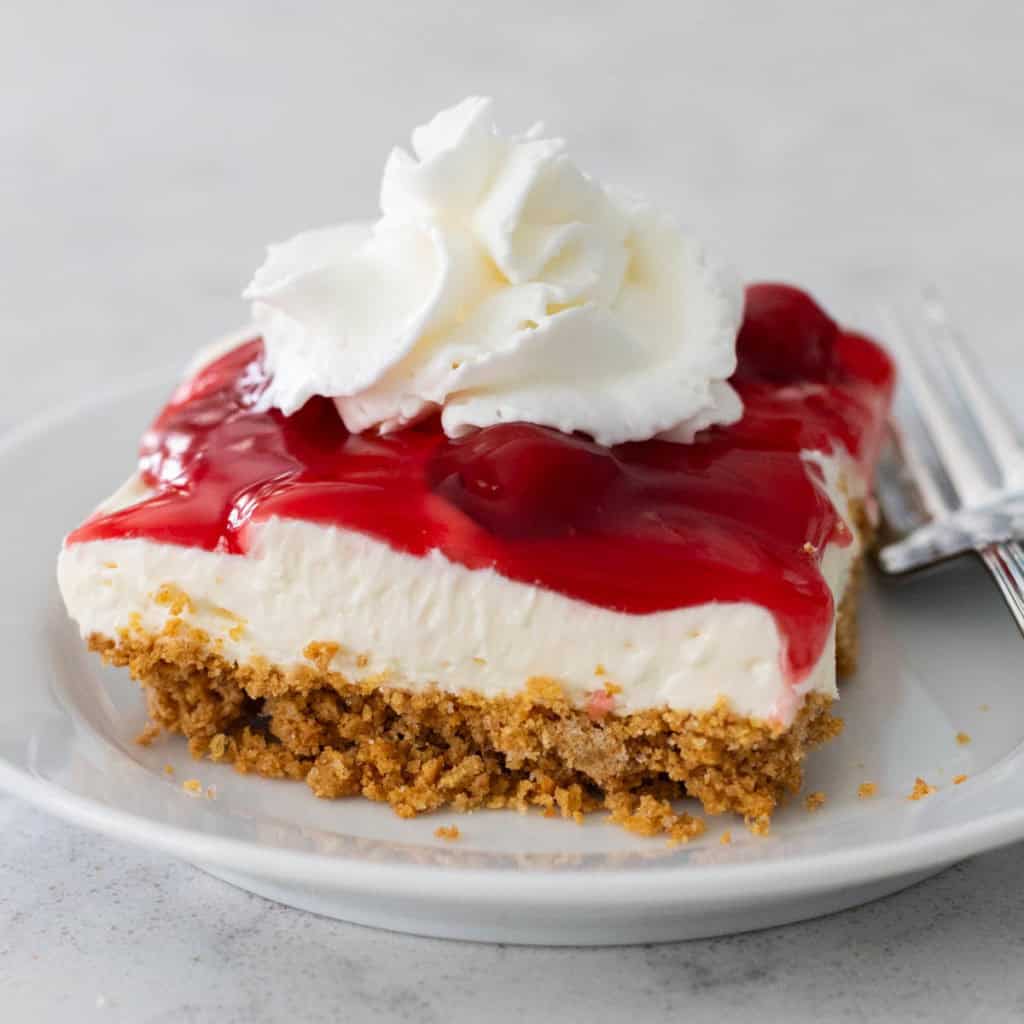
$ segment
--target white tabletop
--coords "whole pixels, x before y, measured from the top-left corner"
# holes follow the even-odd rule
[[[1014,3],[695,3],[522,0],[511,4],[219,0],[209,5],[9,0],[0,7],[0,426],[150,366],[175,360],[245,317],[238,295],[266,243],[308,226],[373,213],[383,157],[417,122],[471,92],[495,94],[502,125],[518,130],[540,116],[567,138],[582,167],[658,198],[729,254],[746,277],[786,278],[808,284],[847,319],[878,276],[933,280],[941,286],[1010,400],[1024,377],[1021,304],[1024,225],[1024,6]],[[358,1021],[591,1020],[851,1019],[1003,1020],[1024,1015],[1024,848],[988,854],[881,904],[773,932],[669,947],[598,951],[534,950],[461,945],[390,935],[311,917],[253,898],[179,864],[65,826],[0,797],[0,1020],[20,1021],[206,1022],[337,1019]]]

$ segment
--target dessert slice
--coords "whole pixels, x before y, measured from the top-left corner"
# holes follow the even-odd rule
[[[806,751],[836,733],[836,674],[854,665],[857,567],[869,532],[869,491],[894,379],[889,358],[869,339],[842,330],[801,291],[763,284],[741,293],[695,243],[638,201],[615,196],[571,168],[558,142],[497,136],[482,100],[448,110],[414,136],[419,161],[399,151],[387,164],[380,222],[311,233],[275,249],[250,288],[260,333],[203,357],[144,436],[137,474],[65,542],[58,567],[63,598],[91,648],[143,683],[153,729],[185,734],[193,752],[266,776],[304,779],[317,796],[384,799],[402,816],[436,809],[538,805],[571,817],[604,805],[626,826],[688,838],[701,826],[668,802],[689,794],[712,813],[735,811],[761,827],[785,793],[799,788]]]

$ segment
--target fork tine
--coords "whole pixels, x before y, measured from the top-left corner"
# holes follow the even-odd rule
[[[901,433],[897,439],[905,467],[916,487],[925,512],[933,519],[941,518],[951,510],[950,505],[943,494],[941,485],[936,475],[928,465],[917,447],[909,437]]]
[[[1024,577],[1020,574],[1019,551],[1014,552],[1015,544],[989,544],[978,549],[978,553],[998,585],[1008,607],[1022,633],[1024,633]]]
[[[907,330],[904,320],[891,309],[886,309],[886,318],[888,322],[890,343],[897,348],[906,372],[903,376],[913,398],[919,417],[962,504],[967,505],[984,502],[993,490],[981,464],[967,441],[954,413],[924,365],[917,339],[912,331]]]
[[[1014,425],[1001,403],[972,363],[957,332],[951,324],[945,307],[935,289],[927,289],[923,295],[925,317],[932,326],[931,338],[943,359],[948,372],[964,398],[988,447],[990,455],[1001,473],[1004,485],[1014,487],[1024,485],[1024,454]]]
[[[1019,541],[1009,541],[1003,545],[1007,555],[1012,564],[1015,575],[1020,581],[1022,590],[1024,590],[1024,549]]]

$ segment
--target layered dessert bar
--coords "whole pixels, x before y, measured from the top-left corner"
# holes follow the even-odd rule
[[[413,154],[396,149],[385,167],[380,220],[312,231],[273,248],[249,288],[254,328],[201,354],[143,438],[137,471],[64,543],[58,567],[63,599],[91,649],[140,680],[147,697],[152,730],[184,734],[193,753],[262,775],[304,780],[317,796],[381,799],[406,816],[441,808],[530,807],[574,817],[603,806],[628,827],[686,838],[701,828],[675,801],[694,796],[709,813],[736,812],[761,829],[785,794],[799,789],[807,751],[838,732],[836,677],[855,665],[857,578],[870,527],[870,487],[893,388],[892,363],[871,339],[840,328],[801,290],[767,283],[742,289],[729,269],[651,205],[588,179],[540,129],[508,138],[496,132],[489,101],[469,99],[415,132]]]

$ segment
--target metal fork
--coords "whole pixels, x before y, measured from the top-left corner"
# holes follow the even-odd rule
[[[883,461],[877,492],[886,523],[907,522],[907,485],[914,487],[919,504],[919,519],[902,538],[881,548],[877,562],[886,573],[901,574],[971,551],[978,554],[996,582],[1019,628],[1024,633],[1024,480],[1024,447],[1010,418],[973,363],[936,292],[928,290],[912,310],[887,307],[882,311],[887,324],[886,339],[896,352],[910,407],[894,440],[897,458]]]

